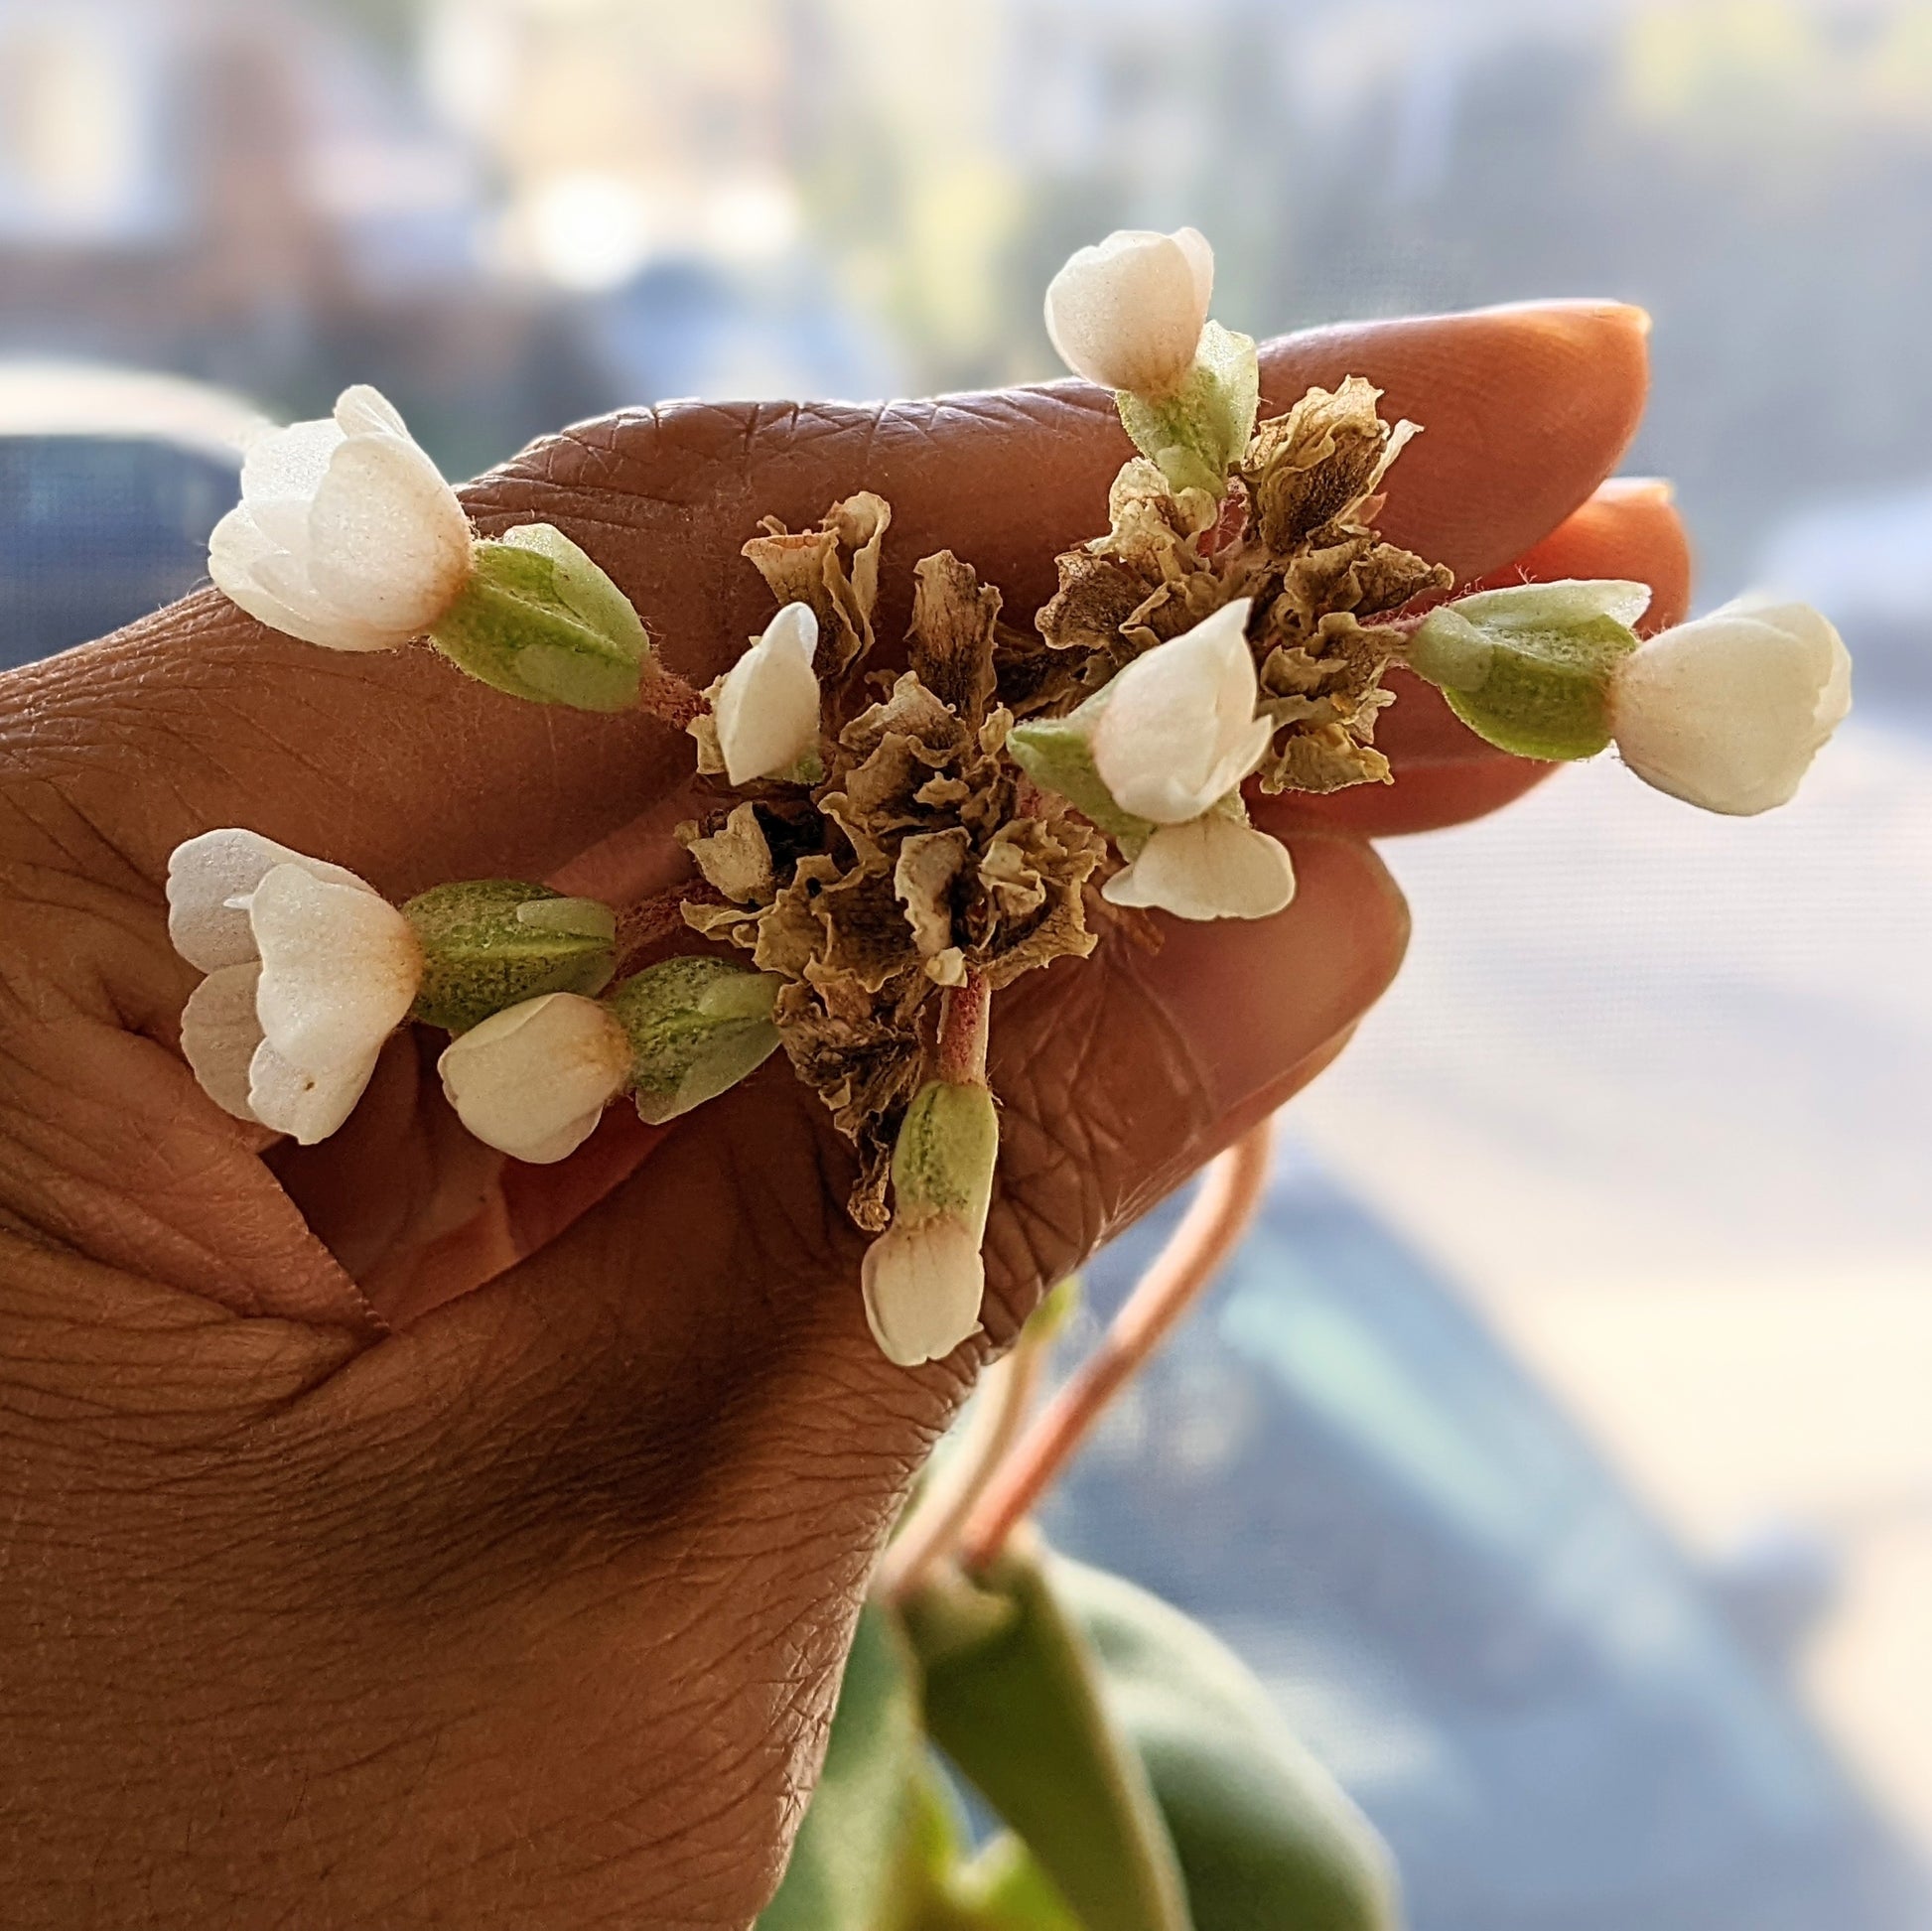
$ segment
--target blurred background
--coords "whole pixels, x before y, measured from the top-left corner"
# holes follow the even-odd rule
[[[667,396],[890,395],[1051,375],[1039,291],[1066,252],[1115,225],[1203,225],[1219,248],[1221,319],[1257,334],[1342,318],[1571,293],[1634,299],[1655,314],[1655,403],[1629,468],[1673,477],[1701,549],[1705,603],[1767,581],[1825,606],[1858,655],[1860,710],[1791,811],[1743,824],[1708,820],[1601,767],[1571,772],[1493,822],[1390,850],[1418,913],[1411,967],[1345,1061],[1294,1110],[1270,1219],[1210,1308],[1093,1451],[1055,1509],[1059,1539],[1165,1590],[1226,1630],[1397,1846],[1419,1931],[1894,1931],[1932,1924],[1921,1868],[1932,1827],[1932,0],[0,0],[0,655],[17,662],[102,632],[196,582],[250,411],[315,415],[351,379],[388,390],[451,474],[470,474],[572,418]],[[1141,1233],[1095,1271],[1102,1312],[1154,1236]]]

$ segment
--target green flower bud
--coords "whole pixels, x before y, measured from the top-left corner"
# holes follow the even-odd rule
[[[762,973],[702,956],[668,959],[626,980],[610,995],[607,1006],[628,1034],[636,1057],[631,1086],[638,1112],[647,1124],[662,1124],[725,1092],[760,1065],[780,1043],[771,1016],[778,983]]]
[[[614,975],[616,922],[612,908],[595,900],[566,897],[544,887],[502,879],[449,884],[429,891],[401,907],[421,945],[425,967],[411,1018],[461,1034],[500,1011],[545,994],[567,992],[595,998]]]
[[[1586,759],[1605,750],[1611,739],[1609,694],[1618,666],[1639,641],[1630,627],[1649,606],[1649,586],[1633,582],[1574,580],[1481,592],[1431,612],[1410,641],[1407,660],[1417,673],[1442,688],[1453,713],[1487,742],[1520,757],[1556,760]]]
[[[960,1220],[971,1231],[975,1247],[984,1231],[1000,1144],[996,1103],[986,1086],[934,1081],[923,1087],[911,1102],[898,1132],[892,1164],[896,1223],[914,1223],[940,1215]]]
[[[1175,494],[1189,488],[1203,489],[1218,500],[1225,490],[1227,475],[1246,451],[1252,437],[1259,403],[1258,352],[1254,341],[1209,320],[1203,329],[1193,363],[1174,395],[1157,399],[1122,390],[1116,398],[1122,422],[1139,451],[1158,465]]]
[[[591,558],[558,530],[548,524],[530,524],[475,545],[475,571],[463,592],[430,633],[435,646],[473,677],[515,697],[596,712],[620,712],[635,706],[650,641],[631,604]]]

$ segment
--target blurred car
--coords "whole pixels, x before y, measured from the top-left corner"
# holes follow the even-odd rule
[[[89,366],[17,363],[0,366],[0,667],[12,667],[97,637],[166,605],[206,578],[207,537],[217,519],[239,496],[240,442],[254,412],[221,390],[179,378]]]
[[[1765,1641],[1795,1641],[1828,1589],[1796,1615],[1789,1561],[1732,1564],[1722,1579],[1703,1575],[1672,1545],[1445,1280],[1305,1158],[1295,1157],[1276,1180],[1260,1223],[1201,1310],[1089,1447],[1049,1508],[1047,1533],[1066,1552],[1123,1572],[1215,1627],[1269,1683],[1286,1715],[1383,1830],[1402,1864],[1414,1931],[1894,1931],[1932,1924],[1932,1889],[1802,1714]],[[1096,1315],[1109,1313],[1173,1221],[1172,1207],[1107,1250],[1088,1276]]]

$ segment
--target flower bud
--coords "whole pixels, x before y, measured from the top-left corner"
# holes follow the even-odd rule
[[[1453,713],[1482,739],[1514,755],[1539,759],[1571,760],[1594,757],[1610,742],[1610,689],[1622,663],[1638,644],[1631,627],[1649,605],[1651,590],[1642,583],[1614,580],[1568,580],[1481,592],[1431,611],[1410,641],[1407,661],[1418,674],[1442,688]]]
[[[444,885],[417,897],[402,907],[422,947],[424,971],[411,1018],[460,1034],[498,1012],[546,993],[566,992],[594,998],[610,983],[615,971],[616,918],[609,906],[594,900],[566,897],[545,888],[512,881],[488,880]]]
[[[1198,230],[1183,228],[1171,234],[1136,230],[1117,230],[1099,244],[1078,249],[1052,279],[1045,295],[1045,328],[1056,351],[1074,372],[1104,387],[1156,398],[1174,393],[1193,362],[1213,291],[1213,250]]]
[[[482,1142],[527,1164],[554,1164],[574,1153],[596,1128],[607,1105],[621,1093],[631,1072],[630,1044],[623,1029],[600,1003],[577,995],[563,993],[543,995],[495,1014],[455,1039],[438,1060],[445,1093],[466,1128]]]
[[[911,1366],[944,1357],[979,1329],[984,1286],[983,1241],[999,1145],[997,1108],[985,1086],[933,1081],[916,1094],[899,1129],[893,1162],[894,1225],[869,1248],[862,1270],[862,1286],[869,1324],[884,1353],[897,1365]]]
[[[771,1016],[778,983],[765,975],[710,957],[682,957],[664,961],[624,981],[606,1002],[625,1032],[632,1050],[631,1084],[639,1116],[648,1124],[663,1124],[725,1092],[760,1065],[780,1043]]]
[[[473,677],[514,697],[595,712],[619,712],[635,707],[650,641],[631,604],[594,561],[558,529],[541,523],[515,527],[500,539],[477,543],[474,573],[461,595],[430,632],[436,647]]]
[[[1616,746],[1626,764],[1647,783],[1707,810],[1749,816],[1785,803],[1794,795],[1814,758],[1851,710],[1851,657],[1833,624],[1808,606],[1753,595],[1646,640],[1620,664],[1611,693],[1610,712]]]
[[[761,777],[781,777],[792,773],[815,749],[820,731],[820,688],[813,666],[820,625],[811,606],[796,601],[783,607],[721,682],[712,705],[716,731],[729,781],[736,787]]]
[[[331,648],[360,651],[394,648],[428,631],[458,598],[472,570],[472,535],[463,506],[391,405],[371,387],[345,389],[331,419],[266,430],[248,446],[241,479],[242,501],[219,521],[209,539],[209,573],[216,586],[247,614],[287,634]]]

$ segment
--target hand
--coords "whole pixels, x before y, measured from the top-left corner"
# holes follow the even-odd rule
[[[1007,1109],[985,1344],[914,1375],[886,1365],[866,1334],[842,1200],[847,1155],[782,1063],[667,1132],[619,1113],[562,1169],[510,1169],[459,1133],[428,1072],[435,1045],[399,1037],[351,1128],[320,1149],[268,1151],[203,1097],[177,1055],[177,1019],[195,976],[167,946],[161,881],[176,842],[237,824],[353,868],[394,897],[465,876],[542,877],[619,897],[661,881],[690,748],[650,721],[540,713],[467,682],[429,653],[345,658],[267,633],[207,593],[119,636],[0,681],[0,1879],[13,1927],[716,1927],[745,1925],[765,1900],[807,1796],[860,1591],[920,1458],[1043,1287],[1327,1064],[1396,970],[1407,935],[1403,903],[1362,836],[1447,824],[1506,801],[1540,773],[1485,750],[1414,682],[1386,720],[1398,786],[1276,808],[1302,881],[1290,912],[1257,925],[1168,926],[1158,954],[1116,940],[1001,996],[991,1077]],[[470,492],[483,528],[542,517],[564,526],[633,595],[672,666],[704,683],[763,621],[765,593],[738,548],[767,511],[798,527],[862,484],[893,501],[885,635],[904,619],[912,560],[950,544],[1027,613],[1049,591],[1054,552],[1097,528],[1125,441],[1094,390],[1068,385],[891,408],[684,407],[604,421],[541,445]],[[1385,530],[1468,577],[1503,570],[1649,579],[1660,622],[1681,616],[1688,568],[1676,516],[1655,488],[1596,489],[1634,429],[1645,385],[1641,317],[1573,305],[1322,332],[1276,345],[1265,362],[1270,407],[1358,371],[1428,430],[1395,471]]]

